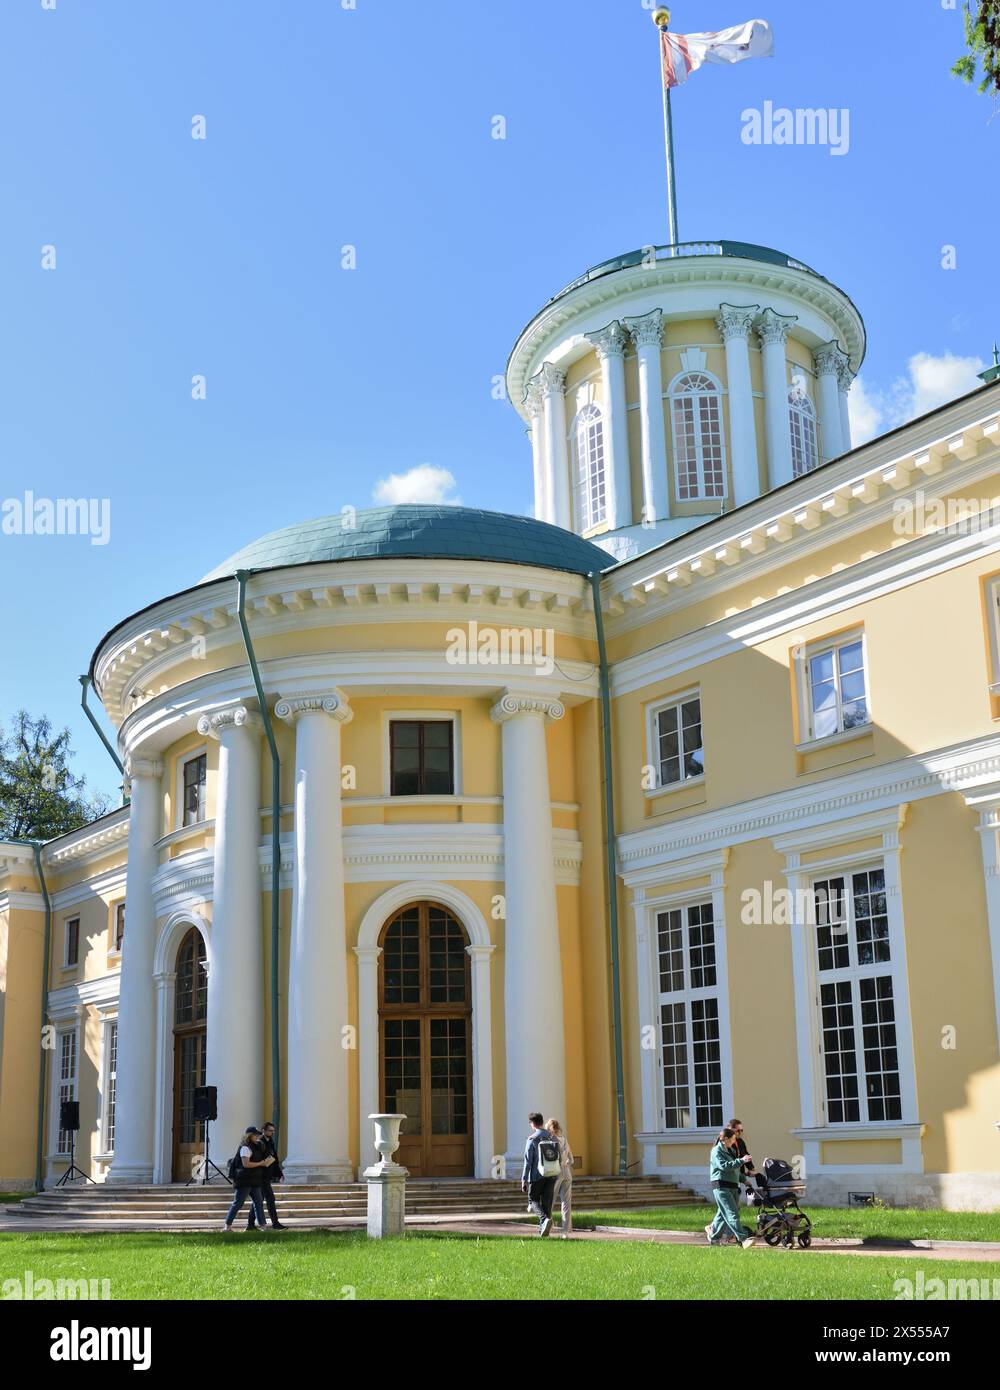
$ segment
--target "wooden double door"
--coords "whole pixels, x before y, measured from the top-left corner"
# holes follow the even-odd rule
[[[379,963],[380,1102],[384,1112],[406,1114],[395,1159],[415,1177],[465,1177],[473,1174],[471,973],[465,931],[454,915],[436,903],[422,902],[406,907],[387,922],[380,939],[382,950]]]

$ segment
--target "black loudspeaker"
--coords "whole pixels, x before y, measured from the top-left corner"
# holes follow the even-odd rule
[[[60,1103],[60,1129],[66,1132],[76,1132],[80,1129],[79,1108],[79,1102],[74,1100],[65,1100]]]
[[[217,1088],[213,1086],[203,1086],[194,1088],[193,1099],[193,1118],[197,1121],[213,1121],[217,1119]]]

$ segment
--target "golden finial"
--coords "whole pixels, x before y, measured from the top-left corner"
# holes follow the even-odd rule
[[[670,18],[670,11],[665,7],[659,7],[653,11],[652,18],[654,23],[658,28],[665,29],[669,26]]]

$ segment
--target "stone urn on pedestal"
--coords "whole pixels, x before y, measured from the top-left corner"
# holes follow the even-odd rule
[[[406,1116],[401,1114],[373,1114],[368,1116],[375,1126],[375,1146],[381,1160],[365,1169],[363,1175],[368,1185],[367,1230],[369,1237],[403,1234],[405,1223],[405,1186],[408,1170],[392,1161],[392,1157],[399,1145],[399,1129]]]

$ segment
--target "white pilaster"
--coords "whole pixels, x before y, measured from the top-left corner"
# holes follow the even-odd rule
[[[126,926],[122,957],[118,1017],[118,1051],[115,1150],[107,1182],[122,1185],[152,1182],[154,1163],[155,1044],[156,1026],[153,976],[156,918],[151,884],[159,861],[154,845],[160,834],[162,813],[161,786],[162,764],[157,760],[129,758],[125,772],[131,783],[126,890]]]
[[[218,1090],[218,1116],[212,1134],[222,1151],[228,1153],[245,1126],[263,1119],[264,991],[259,852],[260,838],[260,736],[263,726],[259,713],[238,703],[202,716],[197,723],[200,735],[216,738],[220,744],[216,794],[212,960],[208,981],[206,1082]]]
[[[849,365],[849,361],[846,357],[839,365],[838,372],[839,398],[841,418],[841,430],[843,449],[845,453],[850,451],[852,447],[852,436],[849,407],[849,393],[855,377]]]
[[[570,486],[565,393],[566,374],[546,362],[538,375],[542,391],[545,444],[545,480],[547,514],[545,520],[572,530],[572,513],[570,501]]]
[[[491,957],[496,948],[492,945],[471,944],[465,948],[471,960],[471,977],[473,1049],[472,1064],[475,1177],[485,1179],[497,1176],[492,1172],[493,1142],[493,1063],[491,1039]]]
[[[842,415],[839,382],[839,374],[846,357],[834,340],[816,349],[813,356],[816,373],[819,402],[821,445],[821,461],[826,462],[840,456],[845,450],[842,434]]]
[[[604,438],[608,526],[612,530],[632,525],[632,507],[624,362],[624,355],[628,340],[627,331],[620,322],[614,321],[598,332],[586,336],[595,347],[602,372],[602,393],[605,405],[606,428]]]
[[[785,344],[796,316],[781,316],[768,307],[757,320],[756,327],[762,345],[768,475],[770,486],[775,487],[792,480],[793,474],[788,393],[789,389]]]
[[[995,1014],[998,1042],[1000,1042],[1000,796],[994,796],[983,804],[976,805],[976,798],[966,798],[979,810],[979,831],[983,863]]]
[[[505,996],[507,1095],[506,1157],[508,1174],[519,1176],[528,1113],[537,1110],[562,1117],[565,1112],[565,1053],[561,957],[557,908],[545,725],[563,716],[564,706],[553,699],[507,689],[490,713],[502,729],[503,807],[505,855]]]
[[[295,840],[296,852],[289,973],[287,1059],[287,1155],[285,1173],[290,1182],[341,1182],[353,1179],[349,1148],[349,1033],[346,930],[342,826],[340,729],[353,715],[342,692],[335,690],[323,694],[282,697],[276,705],[275,714],[295,726]]]
[[[367,1167],[371,1159],[369,1115],[380,1111],[379,1078],[379,1042],[378,963],[383,949],[377,945],[358,945],[353,948],[358,961],[358,1013],[360,1134],[361,1138],[360,1169]]]
[[[662,310],[656,309],[641,317],[623,321],[632,333],[636,344],[640,399],[640,419],[643,489],[643,513],[641,519],[647,526],[670,516],[666,440],[664,416],[661,357],[663,337]]]
[[[527,387],[526,402],[531,421],[530,435],[532,450],[534,486],[534,515],[537,520],[548,520],[549,505],[548,500],[546,471],[543,393],[538,379],[534,377]]]
[[[735,306],[723,303],[716,321],[725,343],[732,467],[735,506],[741,506],[761,494],[749,353],[749,332],[760,306]]]

